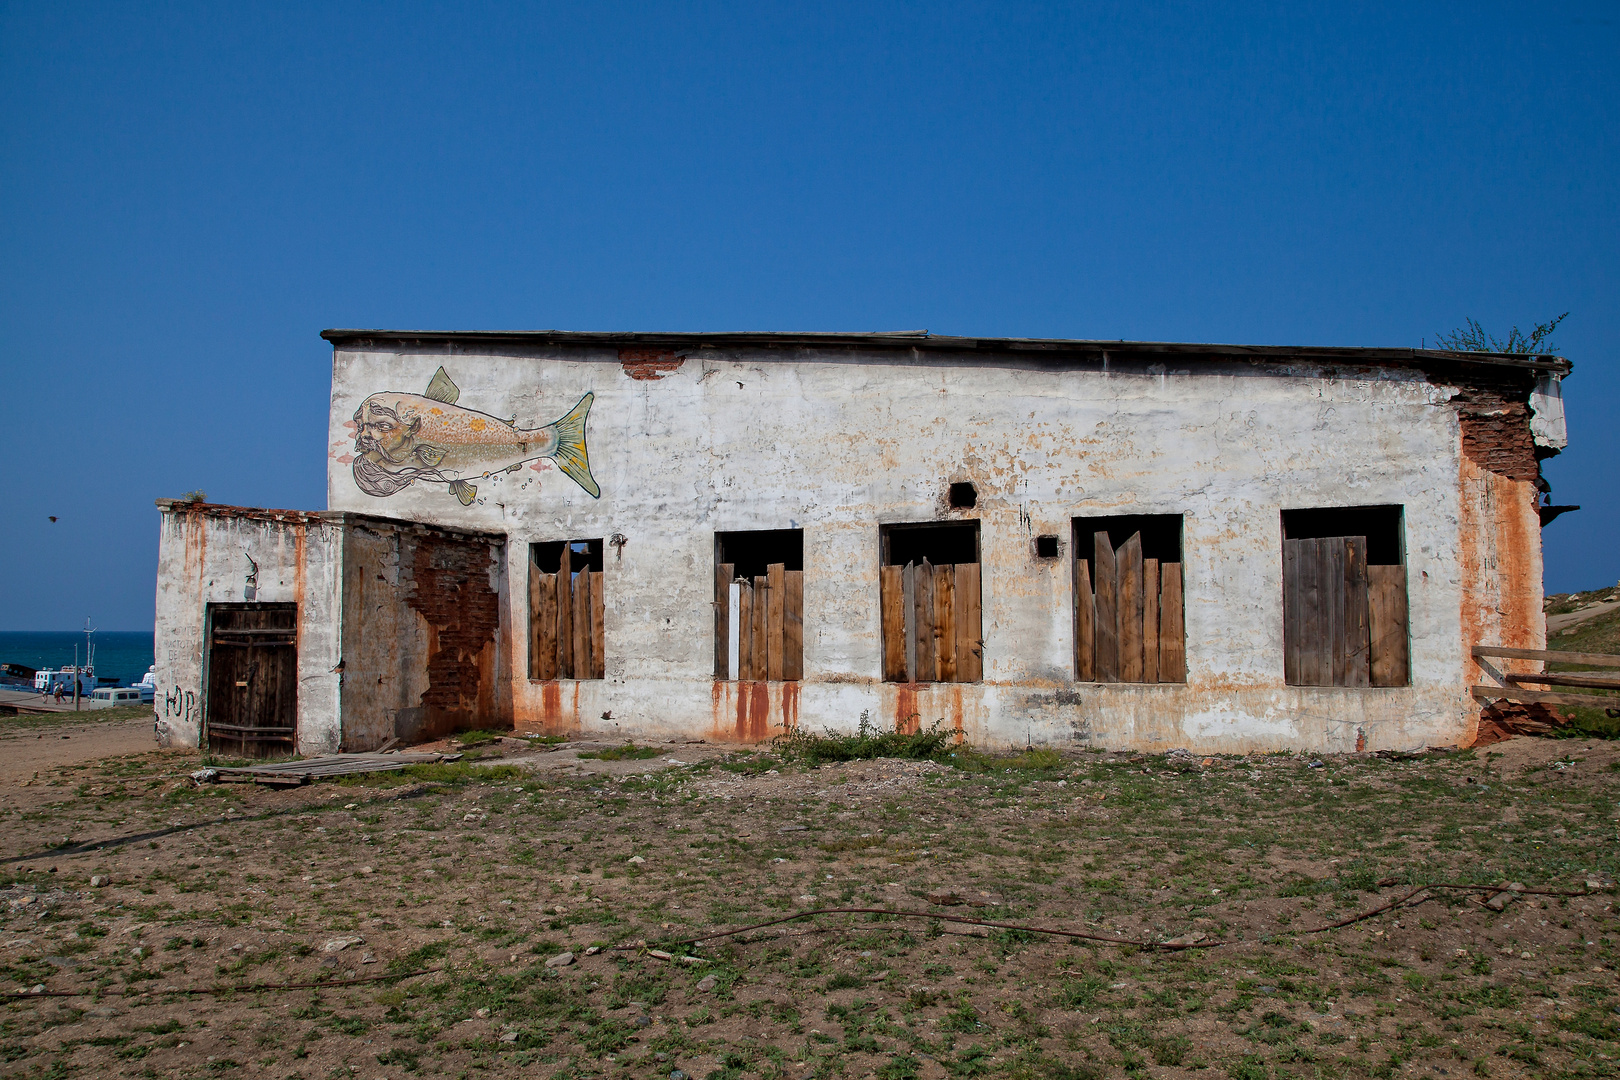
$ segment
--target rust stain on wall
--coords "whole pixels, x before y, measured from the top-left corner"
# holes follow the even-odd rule
[[[619,349],[619,357],[622,368],[630,378],[641,381],[655,381],[666,377],[679,369],[686,358],[672,351],[652,350]]]
[[[766,681],[738,682],[737,707],[734,731],[736,739],[749,742],[763,741],[768,735],[770,702],[769,685]]]
[[[899,684],[896,688],[896,702],[894,718],[896,732],[904,734],[914,733],[919,729],[920,719],[917,684]]]
[[[785,732],[791,732],[797,730],[800,696],[800,683],[795,680],[781,683],[781,723]]]

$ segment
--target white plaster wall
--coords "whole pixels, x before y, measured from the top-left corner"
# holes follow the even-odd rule
[[[977,742],[1079,740],[1107,746],[1188,746],[1212,750],[1405,746],[1456,741],[1473,715],[1465,684],[1457,561],[1459,434],[1448,391],[1404,370],[1209,364],[1105,369],[967,356],[704,349],[660,381],[632,380],[611,350],[467,351],[338,350],[335,357],[329,454],[330,507],[509,533],[510,620],[518,635],[513,692],[518,723],[570,724],[637,734],[745,735],[735,687],[712,682],[713,533],[717,530],[798,527],[805,529],[805,680],[796,695],[771,688],[770,720],[852,728],[863,709],[883,723],[913,711],[960,726]],[[1397,689],[1288,688],[1283,684],[1281,509],[1384,503],[1405,505],[1414,685]],[[556,419],[587,391],[596,395],[588,429],[590,461],[603,496],[594,500],[554,467],[479,479],[476,502],[465,508],[439,484],[419,484],[385,499],[362,494],[351,477],[354,410],[374,391],[422,392],[441,363],[461,390],[458,405],[533,425]],[[1183,513],[1188,675],[1185,687],[1072,684],[1069,523],[1075,515]],[[880,523],[976,517],[982,532],[985,683],[915,690],[882,683],[877,573]],[[606,548],[607,680],[544,690],[522,678],[528,541],[594,537],[627,536],[621,555]],[[946,486],[957,479],[976,483],[980,505],[965,515],[944,510]],[[1036,560],[1032,538],[1046,532],[1062,537],[1063,559]]]
[[[335,752],[339,741],[339,675],[332,670],[339,662],[338,582],[341,574],[340,527],[303,514],[275,519],[273,511],[240,514],[227,511],[164,509],[161,513],[155,633],[157,739],[164,746],[199,746],[204,708],[205,618],[210,603],[289,602],[298,603],[298,752],[305,754]],[[254,593],[248,595],[249,558],[259,566]]]

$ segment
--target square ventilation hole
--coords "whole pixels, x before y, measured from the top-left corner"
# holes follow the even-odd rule
[[[970,482],[955,482],[949,486],[949,503],[951,508],[956,509],[972,508],[976,506],[977,494],[974,484]]]
[[[1057,535],[1041,535],[1036,537],[1036,555],[1040,558],[1057,558],[1059,554],[1059,543]]]

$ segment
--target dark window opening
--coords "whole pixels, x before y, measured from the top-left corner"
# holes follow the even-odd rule
[[[732,564],[736,576],[749,578],[767,574],[770,565],[781,564],[785,571],[803,571],[803,531],[799,529],[780,529],[776,530],[741,531],[716,533],[716,564]]]
[[[577,573],[584,568],[596,573],[603,571],[603,539],[587,539],[536,543],[531,545],[534,563],[543,573],[554,574],[559,572],[562,553],[565,545],[569,548],[571,572]]]
[[[803,532],[799,529],[716,532],[714,678],[724,680],[753,681],[800,681],[803,676]]]
[[[908,563],[919,563],[926,559],[933,565],[951,565],[979,562],[979,529],[977,521],[889,525],[882,528],[882,565],[904,566]]]
[[[934,682],[977,682],[983,679],[983,654],[978,522],[884,526],[881,531],[880,603],[884,651],[883,674],[885,681],[917,683]]]
[[[976,507],[977,499],[976,486],[970,482],[956,482],[949,485],[949,506],[954,509],[970,509]]]
[[[605,679],[605,610],[603,580],[603,540],[599,538],[534,543],[530,545],[529,590],[530,635],[529,678],[542,681],[561,679]]]
[[[1409,685],[1409,631],[1402,506],[1386,506],[1283,510],[1284,662],[1286,684],[1307,686],[1389,687]]]
[[[1042,535],[1036,537],[1036,555],[1040,558],[1057,558],[1059,554],[1059,538],[1054,535]]]
[[[1178,683],[1186,681],[1184,608],[1181,541],[1182,515],[1171,514],[1081,517],[1073,520],[1074,568],[1074,633],[1076,678],[1083,682]]]

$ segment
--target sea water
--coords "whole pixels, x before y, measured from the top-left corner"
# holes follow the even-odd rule
[[[117,677],[121,686],[140,681],[154,661],[154,635],[152,631],[137,632],[97,631],[90,636],[94,647],[95,674],[100,678]],[[33,669],[59,668],[74,664],[77,645],[79,662],[84,662],[85,636],[82,632],[0,632],[0,662],[23,664]]]

